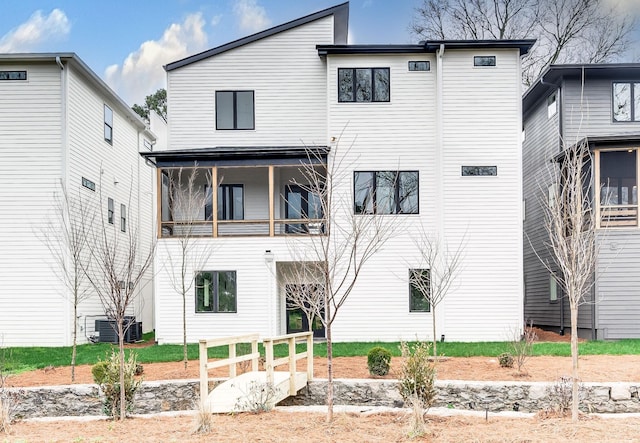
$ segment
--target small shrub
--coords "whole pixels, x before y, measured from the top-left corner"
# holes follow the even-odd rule
[[[570,414],[572,406],[572,398],[573,378],[570,376],[562,376],[555,381],[555,384],[548,388],[550,403],[550,412],[563,417]],[[585,395],[582,384],[578,384],[578,400],[581,401]]]
[[[105,396],[104,405],[103,409],[105,414],[114,418],[118,418],[120,407],[120,381],[119,368],[120,370],[119,356],[117,350],[113,349],[110,355],[108,353],[106,359],[95,364],[91,370],[94,380],[99,386]],[[124,361],[124,372],[125,408],[129,413],[133,408],[133,402],[135,393],[140,386],[142,381],[134,378],[139,365],[137,363],[135,353],[130,353],[129,358]]]
[[[399,391],[405,402],[412,408],[412,420],[409,434],[412,438],[426,434],[426,425],[424,419],[424,415],[431,406],[435,400],[435,387],[436,371],[435,364],[429,360],[431,344],[419,342],[411,346],[405,342],[401,342],[401,348],[402,354],[404,361],[401,372],[399,387]]]
[[[194,434],[209,434],[213,429],[214,425],[213,414],[205,409],[200,401],[197,413],[196,413],[194,420]]]
[[[387,349],[380,347],[374,347],[368,352],[367,357],[367,361],[368,369],[371,375],[378,376],[384,376],[388,374],[390,369],[391,353]]]
[[[503,353],[498,356],[498,360],[500,365],[500,367],[507,368],[512,368],[514,364],[514,358],[511,353],[506,352],[504,353]]]
[[[526,362],[528,361],[532,354],[533,347],[533,343],[537,340],[537,336],[531,324],[525,326],[524,330],[522,334],[514,333],[510,343],[516,366],[519,373],[523,373]]]
[[[256,413],[267,412],[274,408],[275,402],[275,398],[277,391],[272,383],[261,383],[254,381],[252,381],[249,386],[247,392],[243,392],[243,396],[239,398],[234,408],[235,411],[246,411]]]

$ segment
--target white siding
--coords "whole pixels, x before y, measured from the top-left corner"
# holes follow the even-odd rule
[[[216,146],[253,146],[321,144],[326,142],[326,106],[324,61],[317,55],[316,44],[333,44],[333,17],[327,17],[192,64],[168,73],[168,89],[170,149],[197,148]],[[215,90],[254,90],[255,110],[255,130],[216,130]]]
[[[6,65],[0,64],[1,70],[27,70],[28,81],[4,81],[0,82],[0,166],[0,288],[0,344],[7,346],[36,344],[49,345],[66,343],[68,317],[60,283],[49,266],[48,249],[38,237],[43,231],[52,193],[61,175],[61,108],[60,69],[54,64]]]

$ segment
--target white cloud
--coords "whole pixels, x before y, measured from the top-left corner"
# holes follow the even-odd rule
[[[210,21],[210,25],[214,27],[218,25],[220,22],[222,18],[222,15],[217,15],[213,17],[212,18]]]
[[[271,25],[271,21],[267,16],[266,10],[261,6],[258,5],[256,0],[236,0],[233,11],[237,18],[239,27],[243,31],[253,33],[266,29]]]
[[[56,40],[69,34],[71,26],[67,17],[63,11],[59,9],[54,9],[47,17],[39,10],[33,13],[29,19],[0,38],[0,53],[5,52],[35,52],[41,44]]]
[[[127,103],[132,104],[136,103],[141,104],[146,96],[154,93],[157,89],[166,87],[166,74],[162,66],[166,64],[204,50],[207,46],[208,37],[204,29],[205,23],[201,13],[189,14],[182,23],[172,24],[166,29],[160,39],[147,41],[141,44],[138,50],[129,54],[121,65],[116,64],[105,68],[105,80]]]

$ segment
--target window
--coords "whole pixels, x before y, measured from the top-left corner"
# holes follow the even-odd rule
[[[497,176],[497,166],[462,166],[462,176]]]
[[[254,91],[216,91],[215,102],[216,100],[216,129],[221,130],[250,130],[254,129]]]
[[[14,80],[27,80],[27,71],[0,71],[0,81],[4,81],[5,80],[9,81]]]
[[[105,103],[104,108],[104,139],[112,145],[113,139],[113,113],[111,109]]]
[[[496,56],[474,56],[474,66],[479,67],[491,67],[496,66]]]
[[[411,71],[430,71],[430,62],[428,61],[409,61],[408,64],[408,70]]]
[[[640,83],[636,82],[630,82],[622,83],[618,82],[613,84],[613,120],[616,122],[623,122],[640,121]]]
[[[120,226],[122,232],[126,232],[127,217],[126,212],[126,206],[123,204],[121,204],[120,213],[121,213]]]
[[[354,209],[356,214],[418,214],[418,171],[378,171],[376,172],[354,172]]]
[[[303,219],[318,220],[323,218],[322,202],[320,196],[308,188],[297,185],[287,185],[285,192],[285,219]],[[285,225],[285,232],[290,233],[318,233],[323,232],[323,226],[317,222],[311,223],[297,223]]]
[[[92,181],[84,177],[82,177],[82,186],[95,192],[95,183]]]
[[[110,224],[114,224],[114,203],[113,199],[109,198],[108,199],[108,223]]]
[[[557,283],[555,278],[552,274],[549,277],[549,301],[553,303],[558,301],[557,287]]]
[[[390,99],[390,68],[338,68],[338,102],[388,102]]]
[[[638,218],[638,200],[637,177],[637,149],[633,149],[614,151],[602,151],[598,152],[599,170],[600,213],[601,217],[600,224],[603,227],[626,226],[636,226]]]
[[[196,312],[231,313],[236,313],[236,306],[237,296],[236,271],[201,271],[196,274],[196,283],[195,287],[196,293]]]
[[[409,269],[409,308],[410,312],[430,312],[430,304],[428,300],[429,299],[431,290],[430,285],[430,269]]]
[[[218,220],[244,220],[243,201],[243,185],[239,184],[223,184],[218,187],[218,203]],[[207,220],[211,220],[212,212],[212,204],[209,198],[207,205],[205,208],[205,215]]]
[[[557,113],[557,94],[554,92],[552,95],[547,98],[547,106],[548,118],[550,118],[556,115]]]

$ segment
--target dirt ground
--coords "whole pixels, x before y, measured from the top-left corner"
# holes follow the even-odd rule
[[[123,423],[108,421],[81,421],[21,422],[13,424],[8,435],[0,435],[6,442],[120,442],[192,442],[211,441],[236,442],[392,442],[407,441],[410,417],[405,413],[384,413],[367,415],[348,413],[337,414],[331,426],[326,426],[324,414],[274,411],[262,414],[219,415],[214,417],[214,432],[204,436],[193,434],[195,420],[193,416],[140,418],[128,419]],[[574,425],[569,419],[553,418],[504,418],[448,417],[430,416],[427,435],[417,441],[449,442],[454,441],[485,442],[583,442],[640,441],[640,418],[586,418]],[[553,381],[564,375],[570,375],[571,365],[569,357],[532,357],[526,362],[524,375],[515,369],[501,368],[496,358],[473,357],[469,358],[449,358],[437,363],[438,380],[502,380]],[[581,356],[579,364],[581,381],[619,381],[640,382],[640,356]],[[28,386],[70,384],[70,368],[62,367],[29,372],[9,377],[9,386]],[[150,380],[198,378],[198,361],[190,361],[186,371],[181,362],[144,364],[144,380]],[[366,357],[343,357],[334,359],[335,378],[371,378],[367,370]],[[76,368],[76,383],[92,383],[89,365]],[[314,361],[314,375],[318,378],[326,378],[326,359],[317,357]],[[538,330],[539,341],[563,341],[569,338]],[[393,358],[391,372],[386,378],[395,378],[401,366],[401,359]],[[221,370],[210,375],[226,376],[225,371]]]

